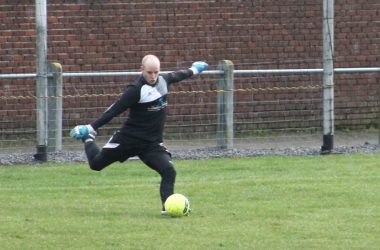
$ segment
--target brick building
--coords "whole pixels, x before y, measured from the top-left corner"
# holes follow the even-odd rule
[[[216,69],[219,60],[230,59],[238,69],[322,68],[322,9],[322,1],[283,0],[279,1],[246,0],[228,1],[173,1],[71,0],[48,0],[48,61],[62,63],[64,72],[93,71],[138,71],[141,58],[148,53],[156,54],[162,60],[162,71],[191,66],[192,61],[205,60],[210,64],[210,69]],[[298,128],[321,128],[321,89],[310,89],[306,91],[292,90],[295,86],[321,85],[321,77],[299,76],[295,75],[285,78],[270,76],[236,78],[236,89],[263,88],[271,89],[281,86],[289,89],[277,91],[258,91],[245,96],[243,92],[235,92],[235,99],[243,102],[235,105],[236,131],[242,130]],[[354,1],[348,0],[335,0],[335,44],[334,67],[380,67],[380,2],[371,0]],[[19,73],[35,73],[36,63],[35,0],[5,0],[0,2],[0,74]],[[343,127],[368,127],[378,121],[378,84],[379,74],[367,74],[342,74],[335,77],[336,113],[336,125]],[[65,130],[77,123],[91,121],[111,103],[114,97],[103,97],[98,94],[116,94],[122,91],[128,79],[120,77],[87,78],[64,78],[64,95],[77,94],[88,94],[94,97],[64,98],[64,126]],[[31,79],[0,80],[1,131],[33,131],[35,124],[35,98],[5,98],[11,96],[33,97],[35,82],[32,78]],[[212,92],[202,96],[191,94],[172,97],[168,131],[174,133],[189,119],[188,114],[197,114],[190,120],[199,119],[198,123],[216,112],[208,103],[215,102]],[[203,76],[187,85],[175,87],[174,91],[210,90],[217,77],[208,78]],[[188,128],[188,132],[214,130],[211,125]],[[291,100],[300,98],[320,101],[295,103]],[[199,105],[190,109],[182,105],[195,102]],[[264,100],[287,100],[283,102],[268,103]]]

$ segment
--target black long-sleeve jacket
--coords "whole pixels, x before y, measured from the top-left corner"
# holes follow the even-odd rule
[[[190,69],[187,69],[163,74],[160,74],[155,84],[151,85],[146,81],[142,75],[134,82],[128,86],[126,90],[119,99],[110,106],[98,119],[91,123],[91,125],[95,130],[112,120],[112,119],[128,109],[130,110],[127,118],[120,129],[119,136],[122,136],[126,140],[130,139],[149,143],[152,142],[157,142],[159,143],[163,141],[163,131],[165,122],[167,101],[168,89],[170,84],[178,82],[193,76],[193,71]]]

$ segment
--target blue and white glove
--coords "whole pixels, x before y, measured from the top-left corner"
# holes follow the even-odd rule
[[[206,62],[198,61],[193,63],[191,68],[189,68],[193,71],[194,75],[199,74],[203,71],[208,67],[208,64]]]
[[[70,132],[70,136],[76,139],[77,140],[85,140],[89,138],[95,139],[96,134],[97,134],[96,132],[91,125],[76,125]]]

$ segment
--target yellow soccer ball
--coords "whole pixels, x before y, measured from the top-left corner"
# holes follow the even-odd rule
[[[164,205],[165,209],[170,216],[173,217],[180,217],[188,215],[190,212],[190,205],[189,201],[184,195],[180,194],[173,194],[167,198]]]

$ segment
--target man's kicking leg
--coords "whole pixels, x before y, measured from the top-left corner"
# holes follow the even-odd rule
[[[93,140],[87,140],[84,144],[85,151],[88,161],[89,165],[91,169],[96,171],[100,171],[106,167],[107,166],[116,161],[116,160],[110,157],[107,157],[105,150],[108,150],[104,148],[101,151]]]

